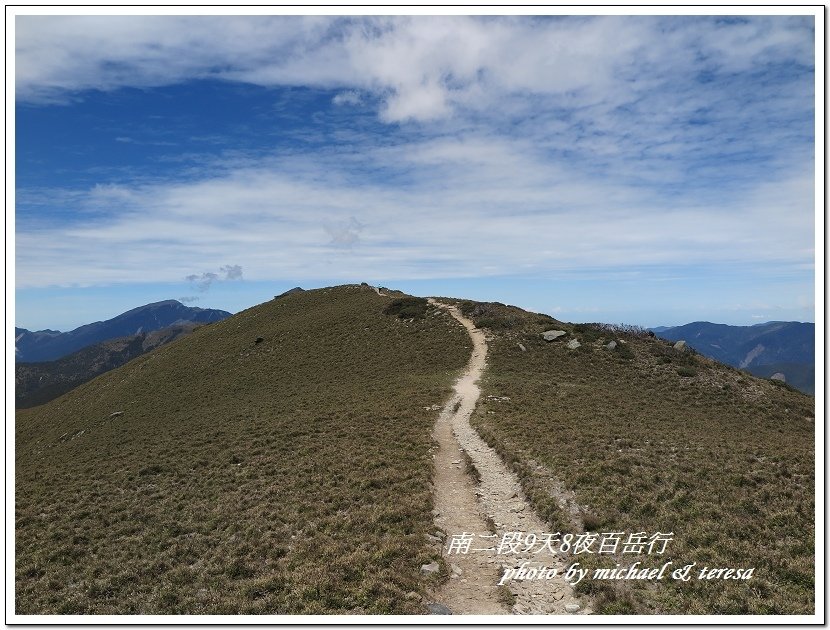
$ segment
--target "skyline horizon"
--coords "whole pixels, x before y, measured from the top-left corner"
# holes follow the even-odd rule
[[[70,320],[63,326],[45,325],[31,326],[21,325],[15,319],[15,327],[35,332],[46,330],[68,332],[84,325],[114,318],[130,310],[163,301],[174,300],[186,306],[226,311],[234,315],[274,299],[279,293],[298,286],[304,290],[316,290],[345,285],[358,285],[365,281],[327,283],[323,281],[305,285],[301,284],[267,282],[244,283],[261,285],[243,293],[256,299],[260,295],[261,301],[246,302],[234,291],[224,291],[218,296],[204,296],[206,301],[188,299],[188,295],[175,297],[170,292],[167,297],[162,297],[164,289],[160,287],[160,293],[150,293],[147,300],[134,303],[126,302],[132,297],[137,297],[131,288],[127,295],[119,295],[113,303],[107,304],[107,288],[103,286],[103,299],[93,301],[96,307],[82,312],[89,313],[89,317]],[[758,316],[747,320],[725,317],[718,319],[702,316],[698,318],[684,318],[679,312],[672,322],[667,318],[650,320],[663,323],[647,323],[619,317],[607,319],[593,318],[586,316],[579,319],[564,317],[562,311],[556,312],[556,308],[542,309],[533,308],[516,302],[497,299],[492,296],[474,297],[470,295],[456,295],[443,292],[420,291],[416,293],[402,289],[407,282],[365,282],[373,286],[398,290],[420,297],[449,297],[484,302],[499,302],[531,312],[549,315],[564,323],[596,323],[640,326],[645,329],[678,327],[692,323],[703,322],[733,326],[754,326],[777,322],[791,322],[815,324],[815,318],[785,318]],[[87,301],[88,295],[78,295],[67,299]],[[232,298],[229,306],[226,302],[228,297]],[[103,314],[93,317],[93,312]],[[47,317],[37,321],[46,321]]]

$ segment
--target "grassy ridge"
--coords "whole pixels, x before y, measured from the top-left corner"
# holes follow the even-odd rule
[[[106,374],[44,406],[18,412],[16,422],[16,613],[409,613],[422,611],[405,593],[422,589],[418,568],[434,556],[423,535],[432,529],[430,432],[436,413],[424,408],[445,400],[455,373],[467,362],[470,346],[468,335],[445,314],[430,307],[424,318],[411,321],[382,314],[389,301],[366,287],[349,286],[294,294],[198,329],[191,335]]]
[[[193,322],[186,322],[146,333],[118,338],[91,345],[69,355],[53,361],[15,364],[15,399],[17,409],[33,407],[50,401],[105,372],[120,366],[142,354],[190,333],[196,328],[204,324]]]
[[[483,384],[483,402],[472,419],[482,435],[512,463],[532,500],[557,531],[574,532],[573,516],[561,509],[550,491],[556,477],[575,493],[583,526],[590,531],[674,531],[675,539],[664,558],[651,556],[651,565],[661,560],[721,567],[757,568],[749,582],[719,581],[664,582],[655,588],[635,583],[585,582],[579,587],[595,596],[601,613],[645,612],[715,614],[807,614],[814,610],[814,399],[780,384],[753,377],[690,352],[675,352],[669,343],[638,334],[615,334],[588,326],[574,326],[500,305],[467,305],[462,307],[494,334]],[[546,344],[539,333],[552,327],[570,333],[560,340]],[[602,561],[582,555],[575,559],[588,566],[615,566],[606,555]],[[565,346],[574,337],[583,345],[574,351]],[[650,557],[625,556],[624,565]],[[619,343],[613,351],[602,346],[613,339]]]

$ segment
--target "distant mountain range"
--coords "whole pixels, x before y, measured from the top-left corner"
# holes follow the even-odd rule
[[[16,363],[15,400],[16,408],[21,409],[43,404],[108,371],[118,367],[147,352],[190,333],[202,324],[194,322],[185,322],[154,331],[110,340],[91,345],[54,361],[23,363]]]
[[[685,340],[687,344],[702,354],[734,367],[743,369],[757,376],[768,378],[775,374],[783,374],[787,383],[807,393],[814,394],[815,362],[815,324],[798,322],[778,322],[774,321],[750,326],[734,326],[704,322],[697,322],[675,327],[658,327],[650,329],[662,338],[672,341]]]
[[[200,323],[209,323],[219,321],[228,317],[232,314],[222,310],[188,307],[175,300],[167,300],[138,307],[105,321],[88,324],[67,332],[44,330],[34,332],[21,328],[15,328],[15,350],[16,362],[36,362],[53,361],[91,345],[118,338],[138,335],[189,322]]]

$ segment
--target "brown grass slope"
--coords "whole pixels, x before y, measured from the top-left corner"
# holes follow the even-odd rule
[[[142,354],[190,333],[203,324],[195,322],[182,322],[159,330],[114,339],[92,345],[54,361],[15,364],[15,401],[17,409],[27,408],[46,403],[105,372],[120,366]]]
[[[814,399],[774,381],[759,379],[696,354],[675,351],[669,343],[640,334],[611,333],[591,326],[566,324],[505,305],[462,303],[462,309],[493,334],[482,390],[482,402],[472,420],[487,441],[501,452],[519,474],[532,501],[550,522],[552,531],[569,532],[675,532],[665,556],[571,556],[584,566],[625,567],[640,559],[646,566],[661,566],[664,561],[713,567],[756,568],[750,581],[667,581],[649,585],[628,582],[584,581],[579,588],[595,596],[600,613],[736,614],[811,614],[814,609],[815,506],[814,501]],[[571,515],[556,500],[557,481],[574,494],[581,514]],[[558,328],[570,334],[547,344],[539,333]],[[565,346],[574,337],[583,345],[574,351]],[[613,352],[602,346],[613,339],[619,344]]]
[[[429,307],[420,318],[406,319],[382,313],[390,301],[366,287],[348,286],[293,294],[248,310],[138,358],[45,405],[16,413],[16,613],[422,613],[410,591],[424,591],[418,568],[435,557],[424,535],[432,529],[430,433],[436,413],[425,408],[443,401],[470,351],[468,336],[445,313]]]

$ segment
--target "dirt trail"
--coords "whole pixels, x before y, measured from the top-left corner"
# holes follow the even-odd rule
[[[455,393],[441,411],[433,434],[440,447],[435,455],[435,487],[436,523],[447,535],[443,550],[444,559],[451,568],[451,578],[436,592],[436,599],[447,606],[454,614],[569,614],[566,605],[573,611],[575,604],[580,606],[577,614],[591,613],[590,609],[577,599],[571,587],[560,577],[566,566],[562,559],[549,553],[532,553],[540,547],[534,547],[530,553],[499,553],[482,549],[497,548],[504,533],[513,532],[542,534],[551,531],[535,513],[523,495],[517,478],[471,426],[469,420],[481,393],[477,384],[486,364],[487,345],[484,334],[455,307],[429,299],[430,303],[446,310],[466,328],[473,342],[473,352],[465,372],[454,385]],[[498,584],[507,568],[518,568],[524,561],[529,568],[558,568],[557,576],[549,580],[509,580],[506,585],[515,596],[515,604],[510,608],[503,587],[499,593]],[[453,537],[462,533],[473,534],[473,541],[468,553],[448,552]],[[481,477],[477,485],[465,471],[463,451],[468,454]],[[496,533],[489,528],[485,518],[489,519]]]

